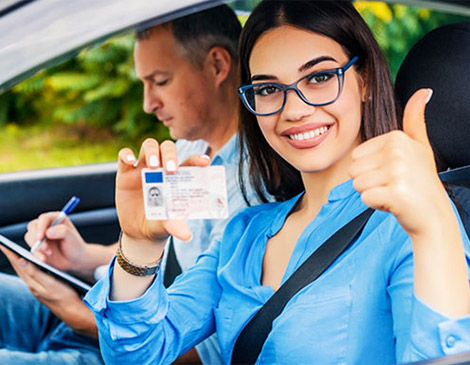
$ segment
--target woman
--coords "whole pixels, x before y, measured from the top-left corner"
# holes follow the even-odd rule
[[[294,296],[276,320],[258,359],[258,363],[391,363],[431,357],[469,349],[470,292],[464,248],[469,252],[469,244],[437,175],[422,116],[431,91],[421,90],[409,101],[403,118],[404,132],[396,131],[398,123],[392,89],[384,59],[368,28],[349,2],[264,1],[254,11],[247,23],[241,38],[241,78],[245,85],[239,89],[244,104],[241,133],[249,154],[251,178],[261,196],[265,190],[275,196],[278,202],[249,208],[238,215],[228,224],[222,241],[200,257],[196,265],[176,281],[166,294],[158,274],[139,277],[129,274],[136,266],[142,275],[156,271],[142,266],[156,267],[166,239],[171,234],[187,240],[191,234],[182,223],[173,221],[145,221],[139,170],[157,155],[163,166],[176,159],[175,145],[148,140],[143,144],[138,161],[129,149],[120,151],[116,201],[123,234],[117,263],[112,266],[110,277],[99,283],[86,298],[96,314],[104,358],[110,362],[130,360],[141,363],[168,363],[216,330],[224,359],[229,363],[237,336],[249,320],[301,263],[329,237],[369,206],[377,209],[354,244],[321,277]],[[187,164],[203,166],[208,162],[195,155]]]

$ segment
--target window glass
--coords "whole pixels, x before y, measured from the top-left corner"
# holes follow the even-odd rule
[[[100,45],[81,51],[75,58],[41,72],[0,95],[0,172],[4,172],[77,165],[116,160],[118,150],[124,146],[131,146],[136,150],[143,139],[149,136],[162,140],[169,137],[166,128],[151,115],[146,115],[142,109],[142,86],[134,73],[132,56],[133,34],[129,33],[104,41]],[[470,20],[470,17],[393,3],[356,1],[355,5],[374,32],[388,59],[394,77],[406,53],[417,40],[430,30],[444,24]],[[54,13],[48,10],[67,2],[51,0],[48,8],[37,9],[36,13],[29,13],[30,21],[44,21],[44,26],[65,38],[73,44],[85,41],[81,39],[71,39],[84,36],[63,19],[51,25]],[[27,38],[13,47],[25,47],[25,57],[38,57],[34,62],[39,64],[47,61],[47,49],[57,46],[58,40],[44,35],[45,39],[38,44]],[[89,18],[86,32],[89,41],[93,39],[92,27],[105,26],[94,22],[102,0],[83,0],[82,7],[88,10],[69,9],[68,12],[81,11],[81,22]],[[251,10],[260,0],[230,2],[244,24]],[[0,73],[15,71],[15,61],[1,56],[6,50],[0,48]],[[136,23],[138,18],[150,2],[144,0],[142,4],[138,1],[131,3],[136,7],[140,6],[135,19],[127,19],[128,24]],[[0,20],[0,44],[4,44],[9,36],[8,25]],[[9,28],[28,35],[28,21],[24,27]],[[31,4],[44,4],[48,2],[38,1]],[[27,48],[34,44],[34,49]],[[129,7],[130,2],[124,0]]]

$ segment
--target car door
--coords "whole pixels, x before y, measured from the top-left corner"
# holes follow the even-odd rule
[[[212,6],[220,1],[182,0],[178,1],[162,0],[157,1],[137,0],[130,2],[126,0],[22,0],[9,0],[0,3],[0,92],[7,90],[14,85],[39,71],[75,55],[82,49],[124,32],[164,21]],[[25,246],[24,236],[28,222],[44,212],[60,210],[73,195],[79,197],[81,201],[70,217],[86,241],[95,243],[108,244],[116,242],[120,231],[114,203],[114,187],[116,171],[116,162],[6,173],[0,174],[0,234]],[[0,253],[0,271],[12,272],[10,265],[4,256]]]
[[[70,217],[86,241],[107,244],[116,242],[119,232],[119,226],[114,205],[114,185],[116,170],[116,163],[101,164],[72,167],[0,174],[0,233],[12,240],[24,245],[23,237],[26,231],[27,223],[43,212],[60,210],[70,197],[75,195],[82,200]],[[0,270],[10,272],[10,266],[3,254],[0,258]]]

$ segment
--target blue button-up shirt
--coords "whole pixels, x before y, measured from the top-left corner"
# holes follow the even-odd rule
[[[220,240],[229,219],[193,219],[186,221],[193,235],[193,240],[186,242],[173,237],[176,256],[183,271],[194,265],[198,256],[208,248],[213,241]],[[234,135],[216,154],[211,161],[211,165],[221,165],[225,167],[229,215],[232,216],[247,206],[242,196],[238,181],[239,143],[238,135]],[[176,143],[178,154],[178,162],[182,163],[189,157],[196,154],[201,155],[207,153],[208,147],[208,143],[202,140],[195,141],[179,140]],[[260,202],[255,198],[253,190],[249,189],[249,200],[254,205]]]
[[[229,219],[219,219],[201,220],[194,219],[186,221],[193,235],[193,239],[186,242],[173,237],[173,241],[176,257],[183,272],[195,264],[197,257],[206,250],[207,250],[211,243],[220,240]],[[220,165],[225,167],[229,216],[231,217],[242,209],[246,207],[246,203],[241,193],[239,185],[239,174],[238,170],[239,156],[239,139],[237,133],[214,155],[211,161],[211,165]],[[218,364],[222,362],[217,336],[212,336],[195,347],[203,364]],[[207,142],[203,140],[192,141],[184,140],[178,140],[176,143],[178,155],[178,162],[182,163],[189,157],[196,154],[200,155],[207,154],[209,146]],[[259,203],[252,188],[248,188],[247,192],[250,203],[254,205]],[[162,269],[164,272],[168,250],[165,250],[162,262]]]
[[[357,240],[323,275],[294,296],[279,317],[274,321],[272,330],[263,347],[257,363],[316,363],[320,364],[359,363],[395,363],[470,351],[470,316],[456,319],[449,318],[431,309],[415,296],[413,290],[413,262],[411,240],[392,214],[377,211],[372,216]],[[110,278],[112,271],[89,292],[85,299],[97,318],[102,353],[107,363],[171,363],[174,359],[217,330],[224,362],[229,363],[236,338],[248,321],[273,294],[272,287],[261,285],[262,263],[267,240],[279,231],[300,197],[296,197],[286,202],[266,204],[246,209],[229,221],[221,242],[216,242],[198,259],[198,263],[177,279],[169,291],[165,291],[159,276],[141,297],[131,301],[115,302],[109,300]],[[327,239],[366,208],[352,185],[352,181],[347,181],[330,191],[328,201],[299,237],[283,278],[282,283]],[[470,274],[470,243],[462,229],[462,234]]]

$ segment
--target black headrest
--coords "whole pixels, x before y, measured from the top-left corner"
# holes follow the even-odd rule
[[[437,158],[439,170],[464,166],[470,164],[470,23],[460,23],[441,27],[432,31],[425,36],[410,50],[399,71],[396,81],[396,89],[398,101],[404,106],[411,95],[420,88],[430,88],[434,89],[434,94],[426,109],[426,124],[429,137]]]

